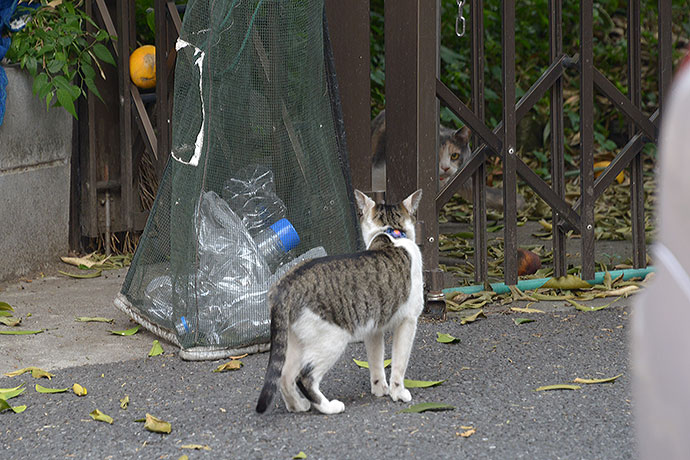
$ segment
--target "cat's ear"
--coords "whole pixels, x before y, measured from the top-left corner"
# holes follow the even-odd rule
[[[360,212],[365,215],[375,206],[375,202],[364,193],[354,188],[354,193]]]
[[[457,142],[461,144],[468,144],[470,139],[471,131],[467,126],[465,126],[455,131],[454,135],[453,135]]]
[[[422,191],[423,190],[419,189],[406,198],[402,203],[403,207],[407,210],[410,215],[414,216],[421,200],[422,195]]]

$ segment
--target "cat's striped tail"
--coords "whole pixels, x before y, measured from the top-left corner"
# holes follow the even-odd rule
[[[273,400],[286,358],[287,343],[289,324],[289,309],[283,302],[283,297],[277,288],[270,292],[269,297],[271,316],[271,341],[270,356],[263,385],[256,408],[257,413],[264,413]]]

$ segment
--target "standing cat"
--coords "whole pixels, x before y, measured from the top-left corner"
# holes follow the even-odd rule
[[[264,383],[255,411],[263,413],[271,403],[280,379],[280,392],[288,410],[292,412],[308,411],[312,405],[325,415],[344,411],[344,404],[337,400],[329,400],[318,390],[321,380],[350,342],[364,341],[369,361],[371,390],[375,396],[390,395],[394,401],[411,401],[411,394],[404,386],[404,376],[416,331],[417,319],[424,307],[421,252],[415,243],[415,215],[421,196],[420,189],[396,206],[378,204],[356,189],[355,196],[360,212],[361,231],[367,250],[360,253],[314,259],[299,265],[281,279],[269,292],[271,315],[271,350]],[[389,388],[384,371],[384,335],[385,331],[393,331],[392,364]]]
[[[457,131],[439,124],[439,184],[442,188],[449,179],[455,176],[466,162],[470,159],[471,153],[469,142],[471,131],[465,126]],[[371,127],[371,148],[373,169],[372,170],[372,186],[374,190],[385,190],[386,178],[385,168],[386,156],[385,152],[386,134],[385,109],[374,118]],[[503,210],[502,190],[494,188],[486,188],[486,203],[488,207],[499,211]],[[468,201],[473,201],[472,186],[471,180],[467,180],[457,192],[462,198]],[[524,198],[518,194],[518,210],[525,206]]]

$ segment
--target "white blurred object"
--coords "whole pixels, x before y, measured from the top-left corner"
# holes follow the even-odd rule
[[[633,350],[635,413],[640,458],[647,460],[690,459],[690,275],[690,241],[688,237],[690,214],[688,207],[690,188],[690,68],[686,68],[677,75],[664,112],[659,145],[658,191],[659,235],[653,252],[656,275],[654,282],[636,300],[634,313]]]

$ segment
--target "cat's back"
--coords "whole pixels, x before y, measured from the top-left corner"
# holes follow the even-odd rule
[[[269,296],[271,307],[280,306],[289,308],[291,321],[295,320],[303,309],[307,308],[327,320],[353,332],[360,326],[371,320],[378,324],[387,321],[410,296],[412,257],[407,249],[385,241],[389,237],[381,236],[382,241],[375,241],[370,250],[348,255],[331,256],[307,261],[287,273],[271,290]]]

